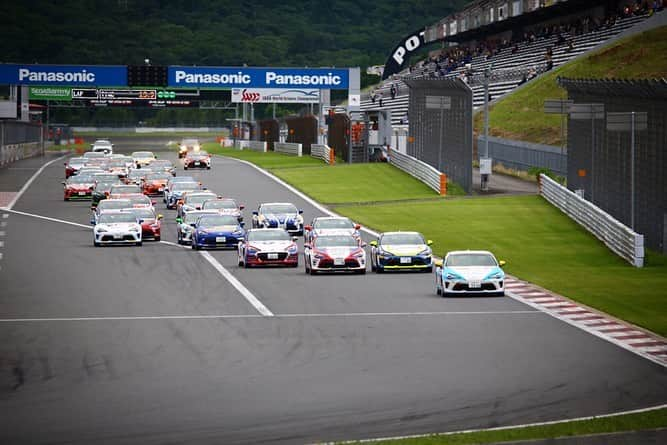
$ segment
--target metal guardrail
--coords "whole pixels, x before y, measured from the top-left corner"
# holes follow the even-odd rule
[[[267,152],[267,142],[263,141],[240,140],[236,140],[234,148],[241,150],[249,150],[261,152]]]
[[[301,157],[302,155],[302,143],[284,143],[274,142],[274,151],[282,153],[295,155]]]
[[[334,148],[332,149],[326,145],[316,144],[311,144],[311,156],[322,160],[328,164],[332,166],[335,162]]]
[[[636,267],[643,267],[644,259],[644,236],[633,231],[604,211],[575,193],[562,186],[544,174],[540,174],[540,193],[545,199],[558,208],[594,235],[609,247],[612,251],[626,260]]]
[[[41,142],[27,142],[29,143],[12,144],[0,146],[0,167],[1,167],[19,160],[43,154]]]
[[[446,195],[446,184],[447,182],[446,175],[433,167],[413,157],[394,150],[389,150],[389,163],[413,176],[423,182],[441,195]]]

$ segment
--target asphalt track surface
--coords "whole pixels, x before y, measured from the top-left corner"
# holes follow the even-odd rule
[[[48,444],[257,443],[288,444],[401,435],[518,424],[609,413],[661,404],[667,402],[667,371],[659,366],[509,298],[442,299],[435,295],[432,275],[415,273],[307,276],[301,262],[298,269],[240,269],[234,251],[208,252],[274,315],[265,316],[200,253],[167,243],[176,241],[175,214],[158,201],[158,207],[165,216],[161,243],[145,242],[143,247],[93,248],[91,228],[0,210],[5,232],[0,278],[0,444]],[[291,201],[304,210],[306,221],[322,212],[248,165],[215,157],[212,170],[186,172],[201,179],[208,188],[246,204],[246,221],[261,201]],[[14,210],[88,226],[88,202],[62,202],[63,165],[57,161],[42,172],[14,206]],[[15,163],[12,170],[0,170],[1,189],[17,191],[46,159],[40,158]],[[131,151],[133,147],[164,149],[164,141],[133,141],[117,144],[117,151]],[[175,159],[174,151],[161,151],[159,157]]]

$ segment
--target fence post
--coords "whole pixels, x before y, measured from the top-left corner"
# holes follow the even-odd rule
[[[447,179],[446,174],[442,173],[440,175],[440,192],[439,192],[441,196],[445,196],[447,193]]]
[[[330,165],[334,165],[335,161],[335,153],[333,148],[331,148],[330,151],[330,156],[329,163]]]

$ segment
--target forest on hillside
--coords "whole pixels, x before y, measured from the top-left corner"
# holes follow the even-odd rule
[[[379,81],[378,77],[365,75],[365,67],[383,64],[391,51],[404,36],[428,25],[461,8],[467,0],[379,0],[373,1],[335,0],[250,0],[246,1],[218,0],[201,1],[193,0],[19,0],[5,3],[0,19],[0,63],[80,64],[141,65],[147,58],[155,65],[255,66],[315,67],[326,66],[348,67],[357,66],[362,67],[362,86]],[[210,121],[210,114],[181,110],[174,112],[161,111],[103,110],[83,112],[58,110],[63,118],[95,123],[107,120],[106,115],[118,124],[139,119],[150,120],[150,114],[159,113],[174,119],[181,116],[194,124]]]

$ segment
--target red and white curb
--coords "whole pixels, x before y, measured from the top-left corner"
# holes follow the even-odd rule
[[[663,366],[667,367],[667,340],[659,335],[646,331],[631,324],[617,319],[527,282],[521,281],[516,278],[508,276],[505,281],[506,294],[511,297],[567,323],[643,357]]]
[[[4,208],[8,207],[10,203],[14,200],[17,194],[17,192],[0,192],[0,208]]]

